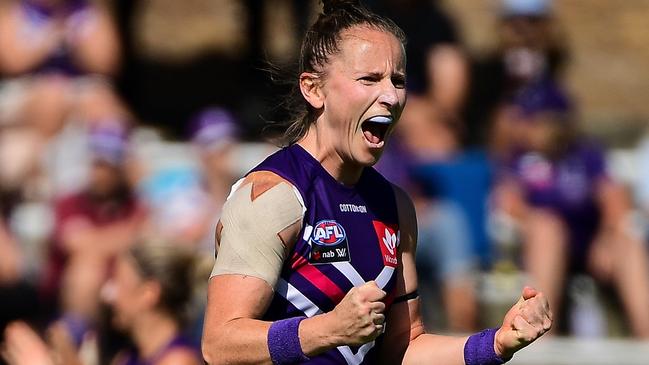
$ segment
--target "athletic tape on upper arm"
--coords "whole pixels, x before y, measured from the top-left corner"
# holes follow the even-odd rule
[[[223,226],[218,254],[211,276],[226,274],[238,274],[256,277],[262,279],[274,288],[287,255],[286,249],[278,234],[285,229],[303,218],[304,208],[301,198],[292,186],[285,182],[280,182],[252,200],[252,193],[253,183],[247,183],[232,193],[224,205],[221,220]]]

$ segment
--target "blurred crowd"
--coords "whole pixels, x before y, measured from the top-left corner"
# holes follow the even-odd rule
[[[285,0],[192,0],[182,1],[0,0],[0,330],[3,335],[3,359],[10,364],[47,364],[154,363],[163,356],[178,356],[178,364],[197,364],[206,282],[214,257],[214,232],[220,209],[234,181],[275,149],[272,121],[287,117],[281,106],[290,86],[272,83],[285,69],[290,75],[302,35],[320,5],[315,1]],[[409,103],[377,169],[412,195],[417,210],[419,227],[417,261],[427,323],[435,331],[468,332],[493,323],[524,282],[545,291],[557,318],[554,334],[588,336],[626,335],[649,340],[649,262],[646,221],[649,216],[649,141],[630,147],[639,166],[633,185],[612,174],[607,146],[582,132],[577,99],[565,88],[564,75],[570,52],[549,0],[499,0],[495,6],[497,46],[489,53],[475,57],[463,44],[457,23],[436,0],[366,0],[367,6],[392,18],[407,33]]]

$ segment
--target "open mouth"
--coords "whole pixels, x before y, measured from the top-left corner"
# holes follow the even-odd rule
[[[386,135],[394,119],[390,116],[375,116],[366,120],[361,124],[361,128],[364,136],[367,141],[370,145],[372,147],[378,148],[383,147]]]

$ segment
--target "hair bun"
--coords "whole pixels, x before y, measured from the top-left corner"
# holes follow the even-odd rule
[[[336,11],[336,10],[353,8],[360,6],[360,0],[321,0],[323,7],[323,14],[328,15]]]

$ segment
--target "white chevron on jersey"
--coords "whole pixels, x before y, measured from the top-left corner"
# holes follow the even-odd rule
[[[365,280],[363,278],[356,270],[351,264],[350,262],[335,262],[331,264],[339,271],[356,287],[365,284]]]
[[[381,288],[382,290],[387,285],[393,274],[396,268],[388,266],[384,266],[384,267],[375,280],[377,286]]]
[[[276,286],[276,292],[289,301],[294,306],[303,312],[308,317],[323,313],[321,309],[296,288],[284,280],[280,278]],[[344,358],[348,365],[358,365],[362,363],[366,354],[374,347],[376,341],[372,341],[361,346],[355,355],[349,346],[340,346],[336,348]],[[339,271],[356,287],[365,284],[365,281],[355,268],[348,262],[336,262],[331,264]],[[388,283],[394,273],[395,268],[387,266],[384,267],[375,280],[377,286],[383,289]]]
[[[355,268],[348,262],[335,262],[331,264],[341,273],[356,287],[365,284],[365,281]],[[385,266],[384,267],[375,280],[377,284],[381,289],[385,288],[392,276],[396,268]]]
[[[341,346],[337,347],[338,350],[345,359],[348,365],[358,365],[363,362],[365,355],[375,346],[375,340],[365,344],[361,346],[356,354],[354,354],[349,346]]]
[[[286,299],[294,306],[301,311],[308,317],[312,317],[318,314],[323,313],[321,309],[303,294],[296,288],[289,283],[284,280],[285,279],[280,278],[276,286],[276,292]]]

